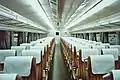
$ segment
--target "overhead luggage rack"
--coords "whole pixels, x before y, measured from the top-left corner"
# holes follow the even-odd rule
[[[11,27],[10,26],[14,27],[13,26],[15,26],[16,27],[17,25],[17,27],[31,29],[38,30],[46,31],[46,29],[37,24],[30,20],[20,15],[15,12],[14,12],[11,10],[1,5],[0,6],[0,23],[3,27],[3,25]]]
[[[14,26],[25,25],[24,23],[10,18],[6,17],[7,16],[0,15],[0,24],[11,25],[13,26],[14,24]]]
[[[103,18],[99,20],[97,20],[95,21],[82,26],[79,28],[74,29],[73,32],[78,31],[82,31],[79,33],[86,32],[84,33],[91,32],[100,32],[113,31],[118,31],[120,28],[119,29],[120,23],[120,13],[116,13],[116,14],[111,15],[105,18]],[[82,27],[82,28],[81,29],[81,27]]]

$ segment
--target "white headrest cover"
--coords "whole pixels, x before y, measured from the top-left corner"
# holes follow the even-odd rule
[[[118,60],[118,54],[119,56],[118,49],[112,48],[114,49],[102,49],[103,53],[103,55],[113,55],[115,60]]]
[[[11,50],[16,50],[17,52],[17,56],[21,56],[22,54],[22,50],[25,50],[27,48],[24,46],[13,46],[12,45]]]
[[[52,47],[50,45],[50,41],[46,41],[42,43],[48,45],[48,47]]]
[[[34,41],[30,42],[31,46],[34,46],[37,42],[38,41]]]
[[[81,49],[90,49],[90,47],[88,46],[76,46],[76,51],[79,51]],[[73,50],[74,50],[74,49],[73,48]]]
[[[73,49],[74,51],[74,45],[76,47],[76,51],[80,51],[78,50],[83,49],[85,48],[86,49],[87,48],[88,50],[89,46],[86,46],[77,42],[71,42]]]
[[[15,52],[17,51],[14,50],[0,50],[0,63],[3,63],[6,57],[11,56],[15,56]]]
[[[46,47],[47,45],[47,43],[38,43],[34,46],[39,46]]]
[[[92,70],[92,73],[95,74],[104,74],[109,72],[114,69],[114,59],[113,55],[92,55],[90,56],[91,60],[91,64],[92,68],[91,66]]]
[[[98,49],[99,50],[99,54],[101,54],[101,50],[106,48],[104,47],[106,46],[100,46],[102,45],[98,46],[93,46],[93,49]]]
[[[33,57],[31,56],[17,56],[13,57],[6,57],[4,65],[4,72],[7,73],[15,73],[21,76],[29,76],[31,71],[32,61]]]
[[[117,48],[119,52],[119,57],[120,55],[120,45],[110,45],[110,48]]]
[[[16,80],[17,74],[0,74],[0,80]]]
[[[30,46],[32,44],[28,43],[24,43],[20,44],[20,46]]]
[[[102,45],[99,46],[93,46],[93,49],[104,49],[106,47]]]
[[[82,53],[82,61],[85,61],[83,60],[89,57],[87,56],[94,55],[100,55],[98,53],[98,49],[81,49]]]
[[[31,44],[29,43],[23,43],[19,45],[22,46],[26,46],[27,49],[30,49]]]
[[[86,46],[89,46],[90,48],[94,45],[92,44],[86,44]]]
[[[105,46],[105,48],[109,48],[110,46],[110,44],[108,43],[102,43],[101,45]]]
[[[110,45],[110,48],[120,48],[120,45]]]
[[[44,55],[44,47],[42,46],[32,46],[31,45],[30,50],[39,50],[41,54],[41,50],[42,51],[42,55]]]
[[[94,42],[93,44],[97,46],[98,44],[98,46],[102,44],[102,42]]]
[[[41,51],[39,50],[23,50],[22,52],[22,56],[32,56],[36,57],[36,63],[40,63],[41,59]]]
[[[120,80],[120,70],[112,70],[113,75],[113,79],[116,80]]]

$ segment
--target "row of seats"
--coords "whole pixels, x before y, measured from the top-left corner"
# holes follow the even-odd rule
[[[81,39],[70,37],[62,37],[61,40],[61,50],[64,56],[64,60],[66,64],[66,65],[68,68],[68,70],[71,74],[71,79],[77,80],[75,79],[90,80],[104,80],[103,76],[108,73],[112,71],[110,70],[120,69],[120,59],[119,57],[120,53],[119,49],[120,51],[120,46],[118,45],[111,45],[108,43],[104,43],[100,42],[92,41]],[[119,80],[117,79],[111,79],[114,80]]]
[[[19,45],[21,46],[13,46],[12,45],[11,50],[0,50],[0,72],[1,70],[0,76],[0,80],[41,80],[46,79],[48,78],[48,74],[50,69],[50,64],[52,63],[52,59],[54,54],[55,44],[55,39],[52,37],[48,37],[41,39],[34,41],[33,41],[30,43],[23,43]]]

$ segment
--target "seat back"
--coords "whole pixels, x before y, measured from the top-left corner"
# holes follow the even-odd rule
[[[3,71],[4,65],[4,61],[6,57],[11,56],[15,56],[16,51],[14,50],[0,50],[0,71]]]
[[[99,50],[99,54],[101,54],[101,50],[106,48],[104,47],[106,46],[100,45],[98,46],[92,46],[93,49],[98,49]]]
[[[106,80],[120,80],[120,70],[112,70],[112,71],[108,73],[108,74],[103,76],[103,79]]]
[[[30,50],[39,50],[41,52],[42,50],[42,55],[44,55],[44,46],[30,46]]]
[[[74,48],[73,51],[74,49],[73,56],[73,62],[72,66],[76,68],[78,67],[77,57],[76,48],[75,46]]]
[[[39,50],[23,50],[22,52],[22,56],[34,56],[36,59],[36,64],[39,64],[41,61],[41,51]]]
[[[119,52],[119,57],[120,55],[120,45],[110,45],[110,48],[117,48]]]
[[[6,57],[11,56],[15,56],[15,52],[17,51],[14,50],[0,50],[0,63],[3,63]]]
[[[25,46],[27,50],[28,49],[29,51],[31,44],[29,43],[23,43],[19,45],[21,46]]]
[[[84,62],[85,61],[83,60],[88,58],[88,56],[93,55],[99,55],[99,53],[98,49],[81,49],[80,52],[81,55],[80,56],[82,61]]]
[[[103,43],[101,42],[94,42],[93,44],[97,46],[99,46]]]
[[[25,50],[27,48],[24,46],[13,46],[12,45],[11,50],[16,50],[17,54],[17,56],[21,56],[22,54],[22,50]]]
[[[42,68],[42,64],[41,57],[42,59],[41,52],[40,50],[23,50],[22,52],[22,56],[34,56],[36,59],[36,70],[37,80],[41,80],[42,79],[42,75],[41,77],[42,74],[42,70],[43,72]]]
[[[92,56],[88,57],[87,70],[87,80],[103,80],[102,76],[107,73],[111,71],[112,70],[114,70],[114,59],[113,55],[90,55]]]
[[[90,46],[80,45],[75,45],[77,53],[80,49],[90,49]],[[74,51],[74,48],[73,49]]]
[[[101,45],[105,46],[105,48],[110,48],[110,44],[108,43],[102,43]]]
[[[102,49],[102,54],[105,55],[113,55],[115,60],[119,60],[118,59],[119,52],[117,48],[112,48],[108,49]]]
[[[85,77],[86,73],[85,70],[85,66],[87,61],[85,59],[89,58],[88,57],[88,56],[93,55],[99,55],[98,49],[81,49],[79,53],[79,73],[80,71],[79,75],[82,79],[86,79],[86,75]],[[84,61],[85,60],[85,63]]]
[[[4,65],[4,72],[7,73],[15,73],[23,77],[21,78],[24,80],[28,79],[26,80],[36,80],[36,58],[35,58],[31,56],[18,56],[14,57],[6,57]]]
[[[22,77],[21,77],[16,74],[0,74],[0,80],[22,80]]]
[[[115,64],[115,69],[120,69],[119,65],[119,61],[118,58],[119,52],[117,48],[111,48],[107,49],[102,49],[102,54],[105,55],[113,55],[114,56]]]
[[[33,46],[39,42],[36,41],[32,41],[30,42],[31,46]]]
[[[47,43],[38,43],[34,46],[39,46],[46,47],[47,45]]]

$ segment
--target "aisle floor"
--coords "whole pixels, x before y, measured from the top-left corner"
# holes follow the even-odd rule
[[[52,80],[69,80],[68,77],[67,71],[64,63],[62,55],[60,51],[60,45],[58,44],[56,44],[55,52],[54,59],[53,71],[52,74],[53,72]]]

